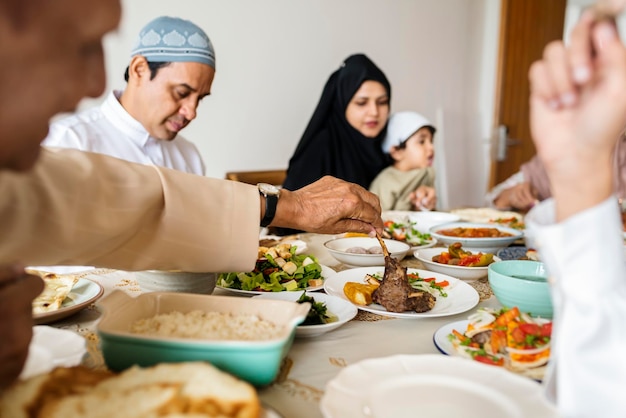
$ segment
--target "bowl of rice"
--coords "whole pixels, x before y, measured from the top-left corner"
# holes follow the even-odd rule
[[[134,298],[119,290],[115,290],[97,303],[105,311],[96,327],[105,361],[109,369],[118,372],[134,365],[145,367],[164,362],[207,361],[217,367],[257,386],[269,385],[276,377],[282,362],[293,342],[296,328],[306,317],[310,307],[310,303],[296,304],[290,301],[166,292],[150,292]]]

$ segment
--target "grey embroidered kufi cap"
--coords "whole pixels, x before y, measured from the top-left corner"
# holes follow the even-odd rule
[[[141,55],[151,62],[194,62],[203,63],[215,68],[215,53],[211,41],[203,30],[190,21],[174,17],[162,16],[151,21],[141,30],[136,44],[132,51],[130,56]]]

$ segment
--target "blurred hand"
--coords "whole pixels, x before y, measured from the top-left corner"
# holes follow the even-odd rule
[[[597,204],[612,194],[612,154],[615,144],[626,124],[626,51],[620,40],[614,23],[606,20],[596,22],[594,14],[590,11],[584,13],[572,32],[570,43],[568,47],[558,40],[545,47],[543,59],[532,64],[529,73],[531,88],[531,130],[538,154],[544,165],[549,176],[553,195],[557,202],[557,219],[561,220],[579,211]]]
[[[411,193],[410,198],[413,207],[419,210],[425,208],[429,210],[433,210],[436,206],[437,202],[437,198],[435,189],[431,187],[427,186],[419,186],[415,191]]]
[[[26,274],[20,266],[0,266],[0,391],[12,383],[19,375],[27,358],[29,345],[32,335],[32,301],[43,289],[43,281],[38,277]]]
[[[378,197],[356,184],[346,182],[330,176],[326,176],[317,181],[296,191],[281,190],[281,194],[275,218],[271,225],[326,234],[349,232],[359,232],[373,234],[375,230],[382,232],[381,208]]]
[[[529,210],[537,202],[536,192],[528,182],[523,182],[503,191],[494,200],[494,205],[499,209],[507,209],[512,208],[525,211]]]

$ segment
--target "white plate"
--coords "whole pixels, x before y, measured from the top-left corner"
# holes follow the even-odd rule
[[[28,269],[30,269],[58,274],[60,275],[65,274],[76,274],[85,272],[96,269],[92,266],[29,266]]]
[[[237,289],[230,288],[217,285],[216,287],[222,289],[235,293],[253,295],[257,295],[270,293],[272,292],[256,291],[252,291]],[[321,276],[325,283],[328,278],[336,274],[335,270],[329,267],[324,265],[320,265],[322,269]],[[302,292],[303,290],[310,291],[316,291],[324,289],[324,284],[317,286],[309,287],[305,289],[298,289],[293,292]],[[280,293],[279,291],[275,293]]]
[[[433,337],[433,341],[436,348],[442,353],[447,355],[464,357],[456,351],[452,343],[447,337],[453,332],[451,331],[456,330],[462,334],[464,333],[470,321],[466,320],[461,320],[446,324],[441,327],[434,333]]]
[[[338,320],[332,323],[316,325],[301,325],[296,328],[296,337],[315,337],[324,334],[337,328],[346,323],[355,317],[358,311],[354,305],[343,299],[334,296],[319,292],[318,293],[307,291],[306,295],[314,298],[315,302],[320,302],[325,304],[327,308],[327,312],[336,316]],[[287,300],[295,302],[301,297],[302,292],[270,292],[255,296],[257,298],[275,299],[282,300]]]
[[[104,290],[100,284],[85,278],[80,278],[71,291],[58,310],[33,315],[34,324],[47,324],[67,317],[76,313],[85,308],[98,299],[103,294]]]
[[[433,335],[433,342],[436,348],[442,353],[446,355],[467,359],[473,361],[468,354],[466,355],[456,350],[453,344],[448,338],[454,329],[463,334],[467,328],[469,321],[467,320],[460,320],[444,325],[437,329]],[[545,367],[541,367],[527,372],[523,371],[505,369],[507,371],[539,381],[544,378]]]
[[[398,355],[364,360],[344,368],[327,384],[320,405],[324,418],[369,418],[373,416],[372,409],[376,409],[377,416],[400,418],[407,416],[447,417],[452,416],[460,418],[502,416],[510,417],[557,418],[557,411],[545,398],[541,385],[529,379],[512,374],[502,369],[454,357],[431,354],[427,355]],[[429,389],[429,380],[439,388],[436,392]],[[403,395],[408,388],[413,390],[410,396]],[[500,411],[507,411],[503,416]]]
[[[432,310],[423,313],[411,312],[389,312],[382,306],[374,303],[366,306],[353,304],[359,309],[381,315],[399,318],[421,318],[449,316],[468,311],[477,305],[479,301],[479,296],[476,290],[468,284],[460,280],[444,274],[419,269],[409,268],[406,273],[417,273],[423,278],[435,277],[437,281],[446,280],[450,283],[446,289],[447,297],[438,297],[435,306]],[[346,282],[353,282],[364,283],[365,274],[383,274],[384,266],[377,267],[365,267],[346,270],[337,273],[325,281],[324,289],[327,293],[349,301],[343,292],[343,288]]]
[[[436,238],[443,246],[448,246],[456,242],[460,242],[465,250],[476,252],[480,251],[484,253],[490,253],[495,254],[500,249],[508,246],[519,239],[523,238],[524,234],[522,231],[497,224],[489,223],[457,222],[450,222],[452,223],[443,224],[432,227],[429,231],[432,237]],[[489,237],[475,238],[451,236],[440,234],[438,231],[457,228],[457,227],[466,228],[494,228],[502,232],[511,234],[510,236],[498,237]]]
[[[478,267],[471,267],[443,264],[432,261],[433,256],[438,255],[442,252],[446,252],[448,248],[430,248],[415,252],[414,257],[421,261],[428,270],[449,275],[456,278],[467,281],[474,281],[488,276],[488,266]],[[500,258],[494,256],[493,258],[494,262],[500,261]]]
[[[437,240],[433,238],[426,243],[421,245],[414,246],[413,244],[411,247],[411,251],[415,251],[418,250],[432,247],[436,245],[437,244]]]
[[[57,367],[71,367],[80,364],[86,351],[86,342],[84,338],[72,331],[54,328],[49,326],[40,326],[33,326],[33,337],[29,346],[29,353],[23,369],[20,375],[20,379],[26,379],[35,375],[48,372]]]

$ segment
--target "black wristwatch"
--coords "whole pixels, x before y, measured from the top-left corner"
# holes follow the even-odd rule
[[[267,227],[273,220],[275,216],[278,199],[280,195],[280,189],[272,184],[264,183],[258,183],[257,186],[260,194],[265,197],[265,213],[263,218],[260,223],[261,227]]]

